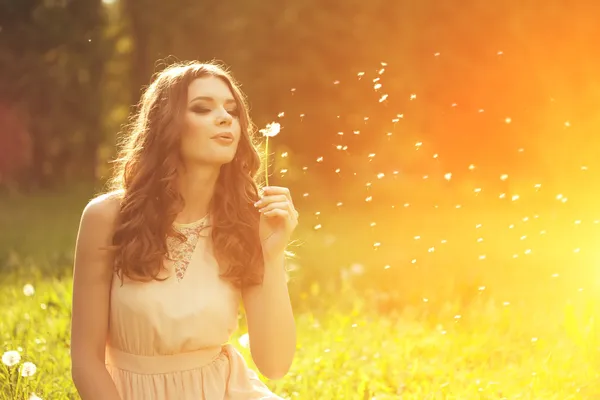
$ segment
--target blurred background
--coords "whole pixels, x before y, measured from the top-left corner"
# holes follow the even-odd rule
[[[476,332],[516,326],[519,332],[557,330],[548,347],[574,342],[584,358],[589,381],[598,382],[600,274],[600,59],[598,48],[600,10],[593,1],[401,1],[231,0],[222,2],[134,0],[1,0],[0,7],[0,263],[2,290],[20,300],[23,284],[49,285],[45,295],[61,306],[58,319],[67,322],[74,243],[81,211],[89,199],[102,191],[109,174],[119,132],[153,74],[176,60],[218,61],[228,66],[250,99],[252,117],[260,129],[272,121],[282,124],[281,133],[270,140],[269,183],[291,188],[301,218],[294,242],[289,285],[296,311],[307,328],[333,315],[412,320],[432,334],[452,328]],[[304,393],[294,373],[278,386],[292,397],[338,398],[319,385]],[[20,346],[18,316],[3,326],[5,349]],[[380,393],[412,393],[393,376]],[[348,386],[347,398],[371,398],[375,390]],[[315,361],[299,351],[300,365]],[[69,346],[65,327],[56,334]],[[402,365],[400,352],[391,357]]]

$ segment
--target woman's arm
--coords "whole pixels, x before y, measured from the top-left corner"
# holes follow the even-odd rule
[[[105,366],[105,349],[108,330],[110,293],[113,271],[113,257],[106,251],[99,248],[111,245],[114,225],[119,208],[118,200],[105,195],[91,201],[84,209],[80,223],[75,252],[72,310],[71,343],[72,379],[83,400],[119,400],[120,398],[115,385]]]
[[[265,268],[263,284],[246,288],[242,292],[249,333],[251,355],[259,371],[269,379],[280,379],[286,375],[292,364],[296,348],[296,329],[293,312],[289,295],[284,267],[284,254],[273,259],[265,259]]]

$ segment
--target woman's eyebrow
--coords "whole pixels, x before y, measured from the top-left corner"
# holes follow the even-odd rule
[[[190,101],[189,103],[191,103],[198,100],[202,100],[210,102],[214,102],[216,100],[212,97],[206,96],[198,96]],[[236,104],[236,102],[234,99],[230,98],[225,100],[225,104],[232,104],[230,103]]]

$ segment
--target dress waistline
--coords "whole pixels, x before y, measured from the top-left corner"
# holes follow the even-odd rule
[[[124,352],[113,347],[107,345],[105,355],[105,364],[123,370],[141,374],[157,374],[177,372],[199,368],[209,364],[217,360],[224,351],[222,346],[212,347],[201,349],[195,351],[166,355],[145,356]]]

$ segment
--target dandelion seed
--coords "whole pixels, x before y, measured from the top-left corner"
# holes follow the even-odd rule
[[[373,88],[375,89],[373,90],[379,90],[382,86],[382,84],[380,83],[376,83]]]
[[[245,348],[249,348],[249,335],[247,332],[239,337],[238,341],[241,346]]]
[[[35,294],[35,290],[33,286],[30,284],[26,284],[25,286],[24,284],[23,291],[24,295],[28,297],[32,296]]]
[[[505,181],[508,179],[508,175],[507,174],[503,174],[500,176],[500,180]]]
[[[385,94],[381,96],[379,100],[380,103],[385,101],[388,97],[388,94]]]
[[[411,94],[410,96],[410,100],[412,100],[416,99],[417,95],[415,94]]]
[[[452,173],[446,173],[444,176],[444,178],[448,181],[450,181],[452,177]]]
[[[19,363],[21,359],[21,356],[19,352],[14,350],[12,351],[7,351],[3,354],[2,359],[2,363],[8,367],[12,367]]]
[[[278,115],[279,119],[280,118],[284,117],[285,113],[284,112],[280,112]]]
[[[31,362],[24,362],[21,367],[21,376],[24,377],[29,377],[33,376],[36,372],[37,368],[35,364]]]

